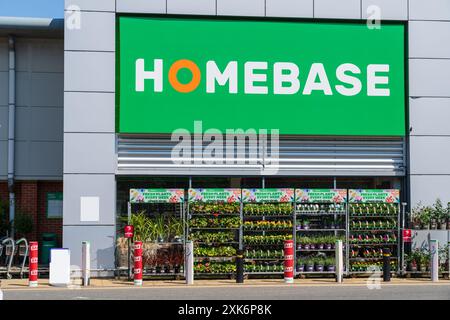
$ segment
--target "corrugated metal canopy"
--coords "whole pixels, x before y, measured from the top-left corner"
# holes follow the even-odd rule
[[[171,141],[169,136],[157,135],[119,135],[117,142],[118,164],[117,174],[122,175],[233,175],[246,176],[269,175],[273,174],[283,176],[312,176],[401,176],[405,175],[405,147],[403,138],[380,138],[366,137],[362,138],[346,137],[304,137],[282,136],[279,141],[279,161],[271,162],[270,152],[261,149],[251,152],[248,146],[239,153],[235,146],[235,163],[227,163],[224,157],[213,158],[217,162],[197,161],[193,156],[202,154],[199,148],[195,148],[191,140],[191,153],[180,158],[171,158],[172,151],[177,142]],[[203,152],[209,143],[203,143]],[[185,163],[175,163],[182,159]],[[226,150],[224,145],[223,154]]]

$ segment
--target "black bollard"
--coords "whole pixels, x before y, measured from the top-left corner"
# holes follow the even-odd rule
[[[244,261],[243,250],[237,250],[236,261],[236,283],[244,283]]]
[[[383,251],[383,281],[386,282],[390,282],[391,278],[391,266],[390,261],[391,253],[389,248],[384,248]]]

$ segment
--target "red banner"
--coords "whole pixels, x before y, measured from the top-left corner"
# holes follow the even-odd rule
[[[34,287],[38,285],[38,242],[33,241],[29,243],[29,249],[30,247],[29,254],[29,285],[30,287]]]
[[[294,275],[294,244],[293,240],[285,240],[284,245],[284,278],[286,283],[293,283]]]
[[[142,271],[143,266],[142,259],[143,245],[142,241],[136,241],[134,244],[134,285],[138,285],[138,286],[142,285],[142,279],[143,269]]]

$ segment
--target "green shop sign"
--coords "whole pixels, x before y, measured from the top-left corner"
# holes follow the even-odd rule
[[[401,136],[405,135],[404,24],[383,23],[380,29],[368,29],[366,23],[334,22],[315,22],[188,18],[120,17],[118,31],[117,70],[117,131],[123,133],[170,133],[181,128],[193,131],[194,121],[202,121],[202,130],[217,129],[224,133],[226,129],[279,129],[279,134],[322,135],[334,135]]]
[[[347,189],[296,189],[295,194],[296,202],[311,203],[319,202],[330,203],[339,203],[346,202],[347,198]]]
[[[184,189],[130,189],[130,202],[133,203],[182,203],[184,200]]]
[[[220,202],[235,203],[240,202],[241,198],[241,189],[221,189],[214,188],[210,189],[188,189],[188,202]]]
[[[394,203],[400,203],[400,191],[397,189],[351,189],[348,191],[349,197],[349,203],[368,203],[373,202]]]
[[[242,201],[246,203],[253,202],[294,202],[294,189],[287,188],[269,189],[242,189]]]

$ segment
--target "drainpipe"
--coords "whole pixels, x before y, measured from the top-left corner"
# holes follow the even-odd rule
[[[9,117],[8,122],[8,179],[9,201],[9,220],[11,223],[15,217],[15,203],[14,182],[15,136],[15,105],[16,101],[15,93],[16,95],[15,82],[15,71],[16,67],[15,58],[15,40],[13,36],[9,36],[8,40],[9,46],[9,93],[8,106],[9,108],[8,113]],[[11,237],[14,237],[14,227],[12,222],[11,224]]]

